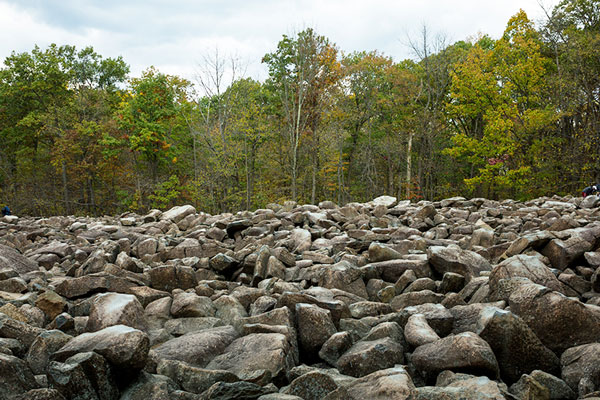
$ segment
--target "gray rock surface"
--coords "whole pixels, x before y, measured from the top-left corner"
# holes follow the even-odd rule
[[[187,205],[160,210],[95,218],[70,216],[0,219],[0,389],[18,399],[120,398],[125,400],[227,398],[299,399],[434,398],[464,399],[517,398],[569,399],[600,392],[597,364],[600,329],[600,215],[595,211],[596,201],[557,196],[526,201],[456,198],[415,202],[385,196],[366,203],[300,205],[293,201],[260,210],[210,215]]]

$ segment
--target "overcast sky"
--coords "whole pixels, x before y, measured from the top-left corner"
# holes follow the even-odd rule
[[[115,57],[121,55],[131,67],[131,76],[139,76],[141,71],[152,65],[164,73],[175,74],[193,80],[204,53],[213,54],[217,47],[221,55],[236,55],[248,65],[246,75],[262,80],[267,76],[266,69],[260,62],[263,55],[274,50],[283,34],[292,34],[307,27],[313,27],[318,33],[327,37],[345,52],[360,50],[378,50],[398,61],[414,57],[408,45],[409,38],[418,39],[420,30],[426,25],[431,35],[444,34],[450,43],[472,37],[481,32],[497,38],[501,35],[509,18],[522,7],[535,22],[545,17],[539,1],[550,11],[559,0],[286,0],[16,0],[0,0],[0,57],[3,61],[12,51],[29,52],[36,44],[43,48],[51,43],[76,45],[78,49],[90,45],[104,57]]]

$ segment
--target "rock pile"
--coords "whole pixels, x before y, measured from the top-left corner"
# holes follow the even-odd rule
[[[600,214],[597,196],[585,198],[542,198],[526,202],[452,198],[437,202],[412,203],[385,196],[364,204],[354,203],[339,207],[331,202],[299,206],[291,202],[247,213],[208,215],[189,205],[143,215],[127,214],[114,218],[55,217],[38,219],[11,216],[0,219],[0,399],[146,399],[307,399],[567,399],[600,397]]]

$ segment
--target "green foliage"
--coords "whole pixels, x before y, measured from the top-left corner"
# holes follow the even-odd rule
[[[181,193],[180,189],[181,185],[179,177],[175,175],[171,175],[168,180],[160,183],[155,189],[153,193],[148,196],[151,201],[151,207],[165,209],[173,206],[175,201]]]
[[[0,201],[23,214],[92,214],[147,211],[151,207],[165,208],[188,202],[209,213],[265,207],[269,203],[294,199],[301,203],[368,201],[381,193],[416,200],[433,200],[455,195],[527,199],[542,195],[579,193],[580,188],[600,180],[600,106],[600,0],[562,0],[543,26],[536,27],[522,10],[507,21],[506,30],[499,39],[484,34],[448,45],[430,39],[425,29],[420,43],[414,43],[417,60],[395,60],[375,50],[342,54],[330,40],[310,29],[282,37],[276,48],[262,58],[270,73],[264,82],[236,78],[223,85],[226,61],[216,58],[203,82],[204,95],[197,95],[191,83],[149,67],[140,77],[128,78],[129,68],[121,57],[104,58],[92,49],[53,45],[7,56],[0,72]]]

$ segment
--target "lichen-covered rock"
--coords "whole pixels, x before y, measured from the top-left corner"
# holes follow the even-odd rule
[[[513,313],[493,307],[485,308],[481,313],[477,331],[478,335],[488,343],[494,352],[499,364],[501,378],[508,384],[516,382],[523,374],[527,374],[537,369],[553,374],[559,374],[559,359],[555,354],[542,344],[540,340],[524,321]]]
[[[182,361],[194,366],[203,368],[215,357],[223,352],[239,335],[232,326],[223,326],[190,333],[170,340],[156,347],[151,350],[152,358],[159,360],[175,360]]]
[[[382,369],[357,379],[344,388],[348,399],[355,400],[359,400],[370,399],[375,400],[398,399],[406,399],[415,388],[410,376],[403,366],[398,365],[392,368]]]
[[[429,261],[433,267],[438,273],[443,274],[447,272],[453,272],[464,276],[467,281],[475,277],[480,276],[481,272],[488,271],[492,269],[488,260],[476,253],[468,250],[464,250],[458,247],[450,246],[446,247],[442,246],[431,246],[428,250]]]
[[[37,336],[27,352],[26,360],[32,371],[37,375],[44,374],[51,357],[54,353],[70,341],[73,337],[58,330],[50,330],[42,332]]]
[[[119,397],[119,392],[116,382],[116,377],[109,364],[103,357],[94,352],[83,352],[72,356],[63,363],[57,362],[51,362],[48,367],[48,377],[50,386],[58,390],[65,398],[72,399],[115,399]]]
[[[328,375],[318,371],[311,371],[293,380],[284,393],[297,396],[305,400],[319,400],[324,398],[329,393],[337,389],[338,386],[334,380]]]
[[[270,372],[272,377],[277,380],[282,378],[288,370],[295,366],[292,344],[288,341],[288,337],[279,333],[254,333],[239,338],[235,340],[224,350],[222,354],[214,358],[205,368],[209,369],[226,370],[234,373],[242,379],[253,375],[255,370],[265,370]]]
[[[200,394],[209,389],[214,384],[218,382],[227,382],[229,383],[238,381],[239,379],[236,375],[229,371],[204,369],[192,366],[184,362],[175,360],[162,360],[158,363],[157,370],[158,374],[166,376],[170,378],[185,390],[192,393]]]
[[[561,374],[562,378],[570,387],[574,391],[581,397],[595,391],[600,390],[600,365],[598,362],[600,355],[600,343],[592,343],[570,348],[562,353],[560,361],[562,369]]]
[[[509,298],[509,304],[512,312],[522,318],[538,337],[545,346],[559,354],[568,348],[600,340],[600,320],[597,313],[589,307],[577,300],[570,298],[539,285],[533,284],[525,284],[518,287]]]
[[[539,257],[530,256],[521,254],[511,257],[494,267],[490,275],[489,282],[491,294],[495,294],[498,291],[499,281],[516,277],[528,278],[531,282],[545,286],[554,291],[562,291],[562,285],[558,279],[546,265],[540,261]]]
[[[435,377],[440,371],[449,370],[457,372],[469,371],[476,371],[493,379],[497,379],[499,372],[499,368],[497,360],[489,344],[473,332],[465,332],[463,333],[449,336],[434,342],[426,344],[416,348],[412,355],[411,359],[417,370],[428,377]]]
[[[72,356],[78,353],[93,351],[103,356],[112,364],[121,368],[136,369],[140,369],[144,367],[148,356],[149,346],[149,339],[147,335],[141,331],[124,325],[115,325],[96,332],[82,334],[74,338],[61,348],[54,354],[54,358],[59,361],[63,361]]]
[[[402,364],[404,361],[404,350],[401,344],[389,338],[365,341],[360,341],[355,344],[338,359],[337,364],[338,370],[344,374],[356,377],[362,377],[378,370],[383,369],[390,368],[397,364]]]
[[[337,331],[332,321],[330,312],[315,305],[298,303],[295,310],[298,330],[298,342],[301,356],[306,359],[316,359],[319,351],[325,342]]]
[[[28,391],[39,387],[35,379],[32,371],[24,361],[16,357],[0,353],[0,398],[9,399],[14,396],[22,394]]]
[[[107,327],[115,325],[125,325],[143,331],[147,330],[148,324],[142,306],[135,296],[131,295],[115,293],[107,293],[97,295],[92,303],[88,320],[86,330],[90,332],[98,331]]]
[[[427,320],[423,314],[414,314],[409,317],[404,330],[406,340],[412,347],[418,347],[425,344],[434,342],[440,339],[439,335],[431,328],[427,322]]]

